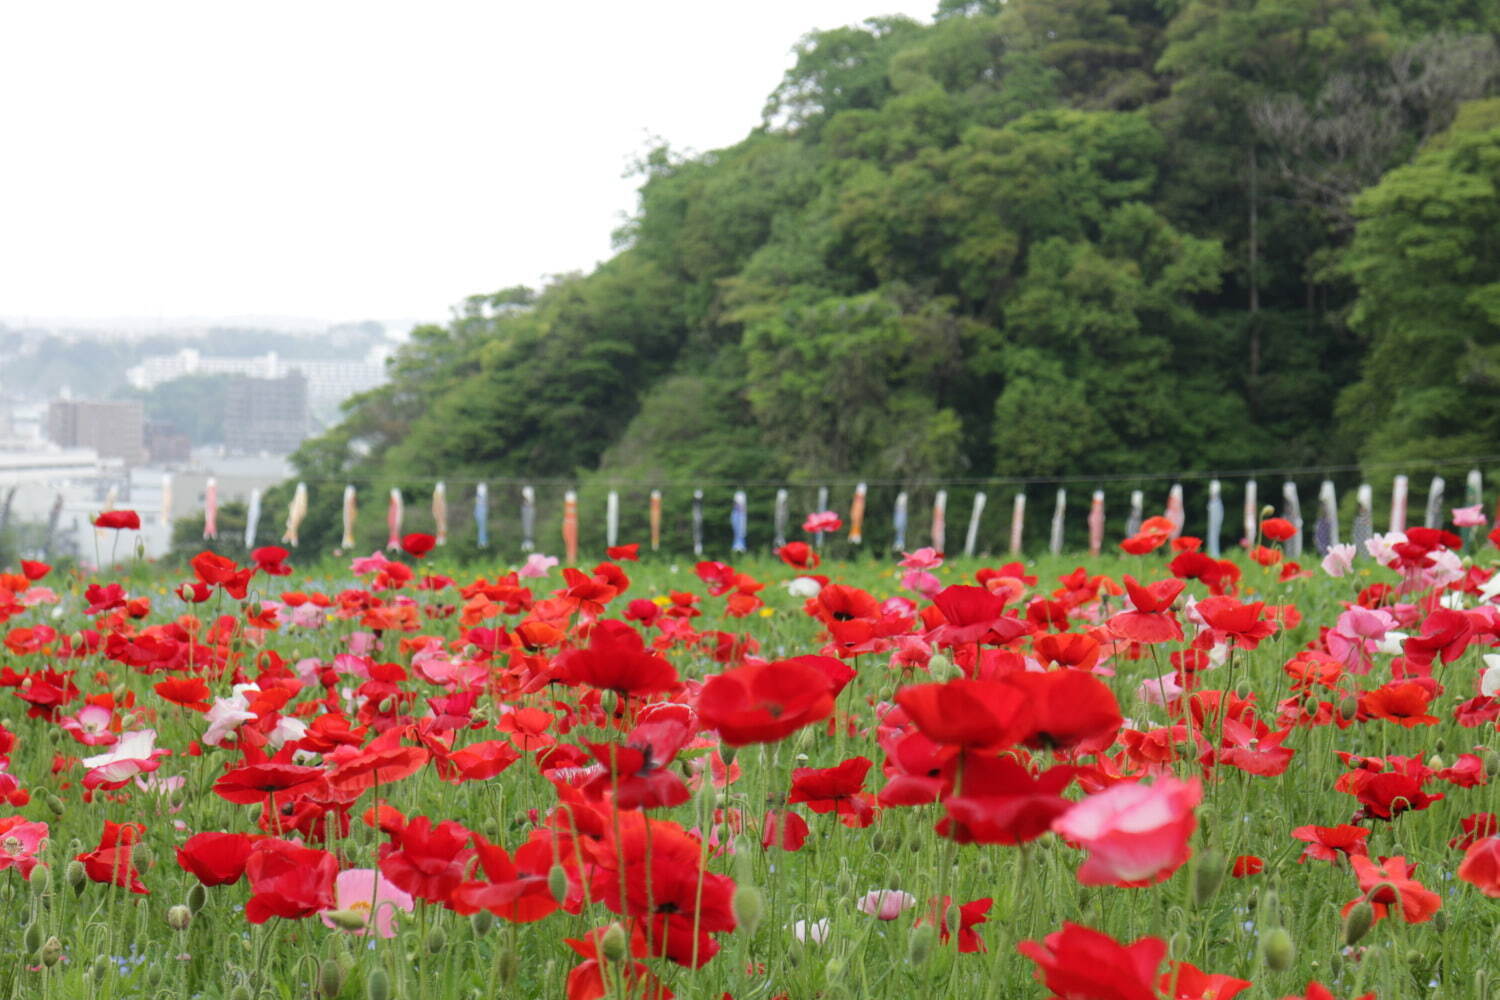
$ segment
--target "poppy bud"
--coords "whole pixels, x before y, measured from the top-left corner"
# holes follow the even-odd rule
[[[1261,942],[1262,958],[1266,966],[1275,973],[1288,970],[1295,960],[1296,950],[1294,942],[1288,932],[1283,927],[1276,927],[1267,932]]]
[[[618,922],[613,922],[607,929],[600,939],[599,946],[599,954],[609,962],[619,962],[625,958],[627,951],[627,941],[624,929]]]
[[[1275,510],[1274,506],[1268,504],[1261,507],[1260,517],[1262,521],[1275,515]]]
[[[957,903],[952,903],[948,907],[944,915],[944,925],[951,933],[956,931],[961,927],[962,921],[962,913],[960,908]],[[954,935],[953,940],[957,943],[957,937]]]
[[[501,984],[508,985],[513,982],[519,969],[519,957],[513,949],[508,949],[500,953],[496,966],[496,976]]]
[[[1426,766],[1433,770],[1440,770],[1446,766],[1442,757],[1438,754],[1434,753],[1427,760]]]
[[[1337,711],[1339,717],[1345,720],[1351,720],[1356,718],[1358,714],[1358,700],[1352,697],[1345,697],[1338,702]]]
[[[201,883],[197,883],[188,891],[186,903],[189,909],[194,915],[201,911],[206,903],[207,897],[206,889]]]
[[[54,793],[49,792],[45,798],[45,803],[50,811],[56,816],[61,817],[65,811],[65,804],[61,798]]]
[[[1440,934],[1446,932],[1448,923],[1446,911],[1440,910],[1433,914],[1433,925],[1435,930]]]
[[[227,1000],[253,1000],[253,994],[249,986],[242,982],[238,984],[229,992]]]
[[[192,913],[188,907],[179,903],[169,908],[165,917],[167,923],[173,930],[180,931],[186,930],[192,921]]]
[[[1482,755],[1485,770],[1487,777],[1494,777],[1500,774],[1500,754],[1492,749],[1487,749]]]
[[[569,889],[569,881],[566,870],[561,864],[555,864],[549,869],[548,878],[549,891],[556,902],[561,904],[566,901]]]
[[[908,939],[908,962],[913,966],[919,966],[924,965],[930,955],[937,938],[937,930],[930,924],[923,924],[914,928]]]
[[[391,992],[390,981],[388,975],[384,969],[378,967],[370,971],[366,981],[366,1000],[390,1000]]]
[[[471,927],[476,935],[482,936],[488,933],[493,927],[495,920],[494,914],[490,910],[482,909],[474,913],[470,919]]]
[[[319,967],[317,990],[319,996],[328,1000],[337,997],[343,987],[345,979],[345,971],[337,961],[330,959],[325,959]]]
[[[1268,890],[1260,897],[1257,907],[1257,919],[1262,925],[1275,926],[1280,925],[1280,916],[1279,895],[1273,890]]]
[[[52,887],[51,867],[43,866],[38,866],[32,873],[28,883],[33,895],[40,896],[48,895]]]
[[[337,927],[347,931],[359,931],[365,929],[368,924],[367,911],[352,909],[337,909],[323,912],[323,915]]]
[[[618,712],[619,698],[615,691],[611,690],[606,690],[601,695],[600,702],[601,708],[605,715],[609,717],[616,717]]]
[[[846,964],[842,958],[836,956],[829,959],[825,965],[825,973],[829,981],[836,982],[841,978],[845,970]]]
[[[1417,950],[1413,949],[1408,951],[1405,957],[1406,961],[1409,966],[1420,966],[1423,962],[1423,955]]]
[[[111,968],[111,963],[108,957],[104,955],[99,955],[95,960],[90,970],[90,975],[95,983],[102,982],[108,975]]]
[[[734,876],[736,882],[745,883],[754,881],[753,851],[755,850],[749,838],[742,834],[735,838],[733,858]]]
[[[1442,753],[1446,751],[1446,741],[1440,737],[1434,740],[1434,750],[1438,753]]]
[[[1200,852],[1196,866],[1193,871],[1192,887],[1195,904],[1200,907],[1206,905],[1215,895],[1223,881],[1226,870],[1226,864],[1224,856],[1212,848]]]
[[[23,932],[23,949],[28,954],[35,954],[43,944],[42,929],[34,920],[28,923]]]
[[[753,886],[741,884],[736,888],[731,901],[732,911],[737,927],[746,933],[753,936],[764,914],[764,900],[759,890]]]
[[[1475,993],[1473,995],[1476,1000],[1490,1000],[1490,988],[1489,990],[1490,977],[1486,968],[1482,967],[1475,971],[1474,982]]]
[[[432,954],[437,954],[443,951],[447,942],[446,933],[441,926],[434,926],[429,932],[425,941],[425,946],[428,952]]]
[[[1353,946],[1364,937],[1373,926],[1374,918],[1373,906],[1368,900],[1362,898],[1356,902],[1345,917],[1343,927],[1343,935],[1344,943],[1348,946]]]
[[[49,968],[57,964],[63,955],[63,945],[56,936],[49,936],[41,948],[40,957],[43,965]]]
[[[722,762],[727,767],[733,763],[737,756],[738,748],[734,746],[724,745],[719,748],[719,755]]]
[[[74,891],[76,895],[81,895],[82,891],[88,880],[86,870],[83,864],[76,860],[72,860],[65,869],[65,881]]]

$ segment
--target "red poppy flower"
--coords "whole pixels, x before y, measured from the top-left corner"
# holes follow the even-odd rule
[[[1123,580],[1134,610],[1114,614],[1107,623],[1111,633],[1121,638],[1136,642],[1150,644],[1184,639],[1181,626],[1171,612],[1171,607],[1186,585],[1179,579],[1161,580],[1148,585],[1141,585],[1127,574]]]
[[[205,886],[233,884],[243,876],[248,858],[255,841],[260,838],[238,833],[203,832],[194,835],[175,851],[181,869],[192,874]]]
[[[866,757],[853,757],[832,768],[797,768],[793,770],[791,789],[787,802],[791,804],[804,803],[815,813],[824,814],[835,811],[856,821],[852,825],[866,826],[873,815],[873,808],[863,790],[865,778],[873,763]]]
[[[1098,662],[1102,651],[1100,642],[1091,635],[1084,633],[1049,633],[1034,640],[1033,650],[1042,663],[1053,663],[1083,671],[1091,671]]]
[[[83,863],[86,873],[92,881],[128,888],[132,893],[150,894],[143,884],[132,857],[135,845],[140,841],[146,829],[140,824],[105,821],[98,848],[75,856],[77,860]]]
[[[956,645],[978,642],[1000,645],[1033,631],[1028,624],[1004,615],[1005,600],[984,587],[953,585],[945,588],[933,597],[933,603],[942,613],[946,623],[934,631],[933,640],[945,645]]]
[[[1264,860],[1255,855],[1240,855],[1235,858],[1230,871],[1231,876],[1238,879],[1258,874],[1264,870],[1265,865]]]
[[[1044,672],[1018,671],[1005,676],[1001,682],[1020,690],[1025,704],[1024,727],[1017,731],[1018,741],[1032,747],[1059,750],[1072,750],[1081,746],[1103,751],[1113,743],[1123,721],[1115,696],[1108,686],[1090,673],[1065,669]]]
[[[1464,833],[1459,837],[1449,840],[1448,847],[1458,849],[1467,849],[1480,840],[1500,834],[1500,819],[1493,813],[1474,813],[1460,821]]]
[[[98,515],[94,522],[95,527],[103,529],[127,530],[138,530],[142,527],[138,513],[133,510],[114,510],[104,512]]]
[[[257,548],[251,552],[252,559],[260,570],[268,575],[277,576],[289,576],[292,572],[292,568],[284,564],[289,555],[289,551],[279,546],[266,546]]]
[[[919,731],[936,743],[968,749],[1000,749],[1014,745],[1027,731],[1029,720],[1027,697],[1022,688],[994,681],[957,679],[941,684],[926,684],[902,688],[896,693],[895,700],[911,719]]]
[[[485,879],[464,882],[450,893],[451,908],[457,913],[467,915],[483,909],[512,922],[525,923],[542,919],[558,909],[559,904],[550,891],[547,876],[553,861],[550,845],[545,839],[532,840],[518,850],[514,859],[499,845],[491,843],[476,833],[473,838],[477,861]]]
[[[1167,1000],[1231,1000],[1244,990],[1252,986],[1251,982],[1226,975],[1204,973],[1188,962],[1169,962],[1167,971],[1162,974],[1159,986]]]
[[[783,850],[794,852],[800,850],[810,832],[806,820],[793,810],[776,811],[768,809],[762,825],[762,848],[769,849],[773,844]]]
[[[615,560],[639,561],[639,543],[629,543],[631,544],[607,547],[606,552],[607,559]]]
[[[987,915],[994,901],[990,898],[983,898],[959,905],[958,953],[973,953],[988,952],[983,940],[973,928],[987,922]],[[954,930],[948,926],[948,912],[952,906],[952,898],[945,896],[931,901],[927,915],[917,921],[917,925],[930,922],[938,926],[940,942],[945,944],[949,941]]]
[[[278,795],[296,796],[323,785],[326,779],[322,768],[278,763],[262,763],[241,766],[226,773],[214,783],[213,790],[221,797],[238,804],[261,804]]]
[[[209,551],[205,551],[192,558],[191,563],[196,574],[201,581],[207,584],[220,586],[226,594],[238,600],[245,599],[249,582],[254,573],[254,568],[240,569],[233,560]]]
[[[1500,837],[1490,836],[1474,842],[1468,849],[1457,871],[1457,877],[1474,885],[1486,896],[1500,899]]]
[[[415,558],[420,559],[430,552],[436,545],[436,538],[432,535],[424,533],[410,533],[401,538],[401,548],[408,554]]]
[[[262,838],[255,842],[246,860],[245,872],[253,892],[245,907],[246,920],[259,925],[273,916],[289,919],[300,919],[335,907],[334,887],[338,871],[337,858],[325,851],[300,846],[275,838]]]
[[[775,742],[803,727],[826,718],[834,711],[835,693],[826,671],[802,658],[762,664],[755,663],[731,669],[707,679],[699,695],[696,707],[699,718],[704,727],[717,730],[723,743],[732,746]]]
[[[783,562],[792,567],[801,570],[816,568],[820,564],[821,558],[814,549],[805,542],[796,541],[788,543],[774,552]]]
[[[1353,856],[1349,860],[1367,900],[1372,904],[1377,921],[1387,915],[1391,904],[1396,904],[1406,923],[1420,923],[1428,921],[1442,905],[1441,897],[1410,877],[1406,859],[1400,856],[1385,858],[1378,864],[1367,856]],[[1343,907],[1346,914],[1360,900],[1356,899]]]
[[[468,864],[474,853],[469,846],[473,833],[451,819],[434,825],[428,817],[418,816],[392,837],[392,842],[380,846],[379,864],[381,872],[398,887],[418,898],[443,904],[463,881]]]
[[[209,687],[202,677],[173,677],[155,684],[153,689],[165,700],[199,712],[206,712],[211,708]]]
[[[1160,938],[1144,937],[1127,946],[1096,930],[1066,921],[1061,930],[1048,935],[1042,942],[1028,940],[1017,943],[1017,950],[1037,964],[1034,976],[1058,997],[1094,1000],[1157,1000],[1156,984],[1159,968],[1167,950],[1167,943]]]
[[[1262,618],[1263,602],[1245,604],[1232,597],[1209,597],[1197,603],[1197,612],[1212,631],[1214,640],[1220,642],[1232,642],[1236,648],[1252,650],[1258,647],[1260,641],[1274,634],[1276,627],[1274,623]]]
[[[1382,719],[1410,729],[1418,725],[1433,725],[1439,723],[1439,718],[1425,713],[1433,694],[1425,685],[1414,682],[1392,682],[1372,691],[1364,692],[1359,699],[1360,719]]]
[[[641,635],[624,621],[605,620],[597,623],[591,630],[588,649],[567,650],[557,657],[557,675],[562,681],[615,691],[623,695],[642,695],[672,690],[678,686],[679,678],[673,665],[654,652],[647,651]]]
[[[1272,517],[1260,522],[1260,532],[1266,539],[1276,542],[1284,542],[1293,538],[1298,532],[1297,527],[1290,521],[1284,518]]]
[[[1439,607],[1422,622],[1421,635],[1405,639],[1403,649],[1408,658],[1423,666],[1429,666],[1435,658],[1440,658],[1445,665],[1460,657],[1475,637],[1474,627],[1468,616],[1460,611]]]
[[[52,568],[49,564],[43,562],[21,559],[20,563],[23,575],[30,581],[40,580],[50,572]]]
[[[1076,778],[1077,770],[1071,767],[1054,767],[1034,777],[1027,768],[1008,756],[996,758],[974,757],[965,768],[963,794],[943,800],[949,818],[938,824],[938,833],[959,843],[1018,844],[1034,840],[1048,832],[1053,822],[1074,804],[1060,794]]]
[[[1421,781],[1407,774],[1395,771],[1377,772],[1366,770],[1356,770],[1345,774],[1336,785],[1340,790],[1352,794],[1362,803],[1366,814],[1389,821],[1401,813],[1410,810],[1421,810],[1445,797],[1441,794],[1429,794],[1422,790]]]

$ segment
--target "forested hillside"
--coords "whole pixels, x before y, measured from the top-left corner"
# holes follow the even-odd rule
[[[420,328],[393,364],[391,384],[354,401],[344,422],[295,456],[322,510],[336,511],[343,478],[395,485],[444,477],[578,477],[585,482],[673,479],[788,481],[855,475],[898,481],[1307,465],[1493,452],[1500,437],[1500,124],[1497,0],[943,0],[932,24],[884,18],[803,38],[793,68],[769,96],[764,123],[733,147],[690,156],[660,147],[644,163],[638,214],[618,235],[618,254],[592,273],[471,299],[452,324]]]

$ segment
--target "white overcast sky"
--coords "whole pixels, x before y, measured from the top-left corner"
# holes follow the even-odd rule
[[[289,316],[329,320],[442,320],[464,296],[590,267],[610,255],[610,234],[635,207],[634,182],[621,176],[653,135],[698,152],[733,143],[758,123],[764,100],[791,62],[790,49],[805,32],[897,12],[927,20],[937,0],[663,0],[554,3],[302,0],[295,2],[39,2],[0,5],[0,317],[12,319],[127,317],[166,320],[201,317]]]

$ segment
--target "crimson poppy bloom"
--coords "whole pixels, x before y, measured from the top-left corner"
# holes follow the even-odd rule
[[[474,833],[473,842],[483,880],[466,881],[454,889],[450,896],[450,905],[456,913],[467,915],[483,909],[512,922],[525,923],[542,919],[558,909],[560,903],[552,896],[547,877],[553,861],[550,845],[546,839],[535,839],[518,849],[514,858],[502,847]]]
[[[1030,625],[1017,619],[1006,617],[1004,613],[1006,601],[984,587],[953,585],[945,588],[933,597],[933,603],[942,613],[946,623],[934,631],[934,641],[947,645],[982,642],[1000,645],[1033,631]]]
[[[1185,587],[1184,581],[1178,579],[1162,580],[1146,585],[1140,584],[1127,574],[1123,579],[1134,610],[1114,614],[1108,621],[1109,630],[1116,636],[1135,642],[1151,644],[1184,639],[1181,627],[1171,611],[1172,605]]]
[[[708,678],[699,694],[696,708],[700,720],[706,728],[716,729],[724,743],[731,746],[776,742],[803,727],[826,719],[834,710],[835,694],[827,673],[804,657],[765,664],[755,663],[731,669]]]
[[[390,843],[380,845],[380,871],[399,888],[415,897],[432,902],[445,903],[455,888],[463,882],[468,863],[474,853],[470,846],[471,832],[456,821],[446,820],[434,825],[428,817],[418,816],[393,836]]]
[[[1253,984],[1249,981],[1222,974],[1208,974],[1186,962],[1173,961],[1168,963],[1168,970],[1162,974],[1159,984],[1162,993],[1170,1000],[1231,1000]]]
[[[1144,937],[1127,946],[1096,930],[1066,921],[1061,930],[1048,935],[1042,942],[1028,940],[1017,943],[1017,950],[1037,964],[1034,977],[1058,997],[1097,1000],[1157,1000],[1156,984],[1159,968],[1167,952],[1167,942],[1156,937]]]
[[[273,916],[289,919],[301,919],[335,907],[335,883],[338,872],[338,860],[327,851],[299,846],[283,840],[267,837],[255,842],[246,860],[245,873],[253,892],[245,907],[246,920],[255,924],[263,923]]]
[[[565,682],[614,691],[621,695],[642,695],[670,691],[678,686],[679,678],[673,665],[656,653],[647,650],[640,634],[625,621],[603,620],[593,626],[587,650],[574,649],[565,651],[556,659],[556,676]]]
[[[279,546],[267,546],[256,548],[251,554],[252,559],[260,570],[268,575],[277,576],[289,576],[293,569],[284,562],[290,555],[289,551]]]
[[[1459,878],[1472,884],[1489,898],[1500,898],[1500,837],[1490,836],[1477,840],[1469,846],[1457,872]]]
[[[139,823],[117,823],[106,820],[98,847],[93,850],[76,855],[76,860],[82,862],[89,878],[93,881],[127,888],[135,894],[150,894],[141,880],[133,859],[134,848],[140,841],[146,829]]]
[[[639,543],[631,543],[624,545],[608,547],[605,552],[608,559],[615,560],[639,561]]]
[[[1388,914],[1391,904],[1396,904],[1406,923],[1421,923],[1430,920],[1442,904],[1441,897],[1412,878],[1405,858],[1398,856],[1383,859],[1378,864],[1367,856],[1352,856],[1350,863],[1365,894],[1362,898],[1371,903],[1377,921]],[[1345,914],[1361,900],[1357,899],[1344,906]]]
[[[226,773],[214,783],[213,790],[222,798],[238,804],[260,804],[281,793],[288,793],[294,796],[323,785],[327,779],[322,768],[280,763],[262,763],[241,766]]]
[[[198,712],[206,712],[211,708],[209,687],[203,677],[173,677],[155,684],[154,689],[163,699]]]
[[[139,530],[141,526],[140,518],[137,512],[133,510],[115,510],[104,512],[98,515],[93,523],[96,528],[122,530]]]
[[[401,538],[401,547],[405,552],[415,558],[420,559],[430,552],[436,545],[436,538],[432,535],[424,533],[410,533]]]
[[[255,841],[261,838],[239,833],[201,832],[190,837],[176,852],[179,866],[196,877],[205,887],[237,883],[245,872],[246,863]]]
[[[1284,542],[1293,538],[1298,532],[1297,526],[1285,518],[1273,517],[1260,521],[1260,532],[1266,539],[1276,542]]]
[[[1026,707],[1023,727],[1017,733],[1018,741],[1035,748],[1071,750],[1084,745],[1101,751],[1113,743],[1123,722],[1116,698],[1111,690],[1094,675],[1076,670],[1064,669],[1044,672],[1019,671],[1006,675],[1001,682],[1021,691]]]
[[[959,843],[1018,844],[1034,840],[1048,832],[1053,822],[1074,804],[1060,794],[1078,775],[1073,767],[1055,767],[1035,776],[1011,757],[994,758],[974,758],[965,769],[963,794],[943,800],[949,818],[938,825],[938,833]]]
[[[52,567],[44,562],[28,560],[23,558],[20,562],[22,573],[28,581],[36,581],[42,579],[51,571]]]
[[[816,568],[821,563],[821,558],[814,549],[805,542],[795,541],[786,544],[774,552],[783,562],[792,567],[801,570]]]
[[[871,811],[869,805],[858,802],[858,798],[863,791],[864,781],[873,762],[862,756],[848,759],[831,768],[797,768],[793,770],[791,789],[788,799],[789,804],[805,803],[814,813],[825,814],[836,810],[841,815],[867,815]]]
[[[1274,623],[1262,618],[1263,602],[1245,604],[1232,597],[1209,597],[1197,603],[1197,612],[1212,631],[1215,641],[1232,643],[1237,649],[1254,650],[1262,640],[1274,634],[1276,627]]]
[[[994,681],[956,679],[945,683],[920,685],[903,688],[896,693],[895,700],[921,732],[936,743],[968,749],[999,749],[1014,745],[1027,731],[1029,717],[1026,693],[1019,687]]]

